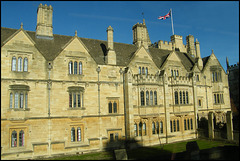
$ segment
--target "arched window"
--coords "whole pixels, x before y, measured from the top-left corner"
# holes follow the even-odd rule
[[[18,108],[18,93],[15,93],[15,97],[14,100],[15,98],[15,103],[14,107],[17,108]]]
[[[183,91],[183,104],[185,104],[185,91]]]
[[[144,106],[145,105],[145,101],[144,98],[145,100],[144,95],[144,91],[141,91],[140,94],[141,102],[141,106]]]
[[[18,59],[18,71],[22,71],[22,58],[20,56]]]
[[[156,129],[158,135],[159,133],[159,122],[156,122]]]
[[[71,60],[69,63],[69,74],[73,74],[73,62]]]
[[[157,91],[154,91],[154,100],[156,106],[157,104]]]
[[[154,92],[150,91],[150,105],[153,105],[153,93]]]
[[[17,147],[17,132],[15,131],[13,131],[11,137],[11,147]]]
[[[170,128],[171,132],[173,132],[172,125],[172,120],[170,120]]]
[[[10,93],[10,102],[9,107],[12,108],[13,95],[14,94]]]
[[[77,64],[78,64],[75,60],[74,65],[74,74],[77,74]]]
[[[109,102],[108,105],[109,109],[109,113],[112,113],[112,102]]]
[[[146,69],[146,73],[145,73],[147,77],[148,73],[148,68],[146,67],[145,71]]]
[[[79,62],[79,74],[82,75],[82,62]]]
[[[178,104],[178,93],[179,92],[175,91],[175,104]]]
[[[71,142],[74,142],[75,140],[75,128],[73,126],[71,129]]]
[[[186,119],[184,119],[184,129],[187,130]]]
[[[186,104],[190,103],[189,102],[188,97],[188,91],[186,91]]]
[[[142,136],[142,123],[140,121],[139,126],[139,136]]]
[[[171,75],[173,78],[173,70],[171,70]]]
[[[152,122],[152,134],[156,134],[155,133],[156,128],[155,130],[155,124],[156,123]]]
[[[173,120],[173,127],[175,133],[176,131],[176,122],[177,121]]]
[[[134,132],[135,136],[138,136],[137,128],[137,124],[135,122],[134,127]]]
[[[179,129],[179,120],[177,120],[177,131],[181,131]]]
[[[149,91],[146,91],[146,105],[149,105]]]
[[[77,141],[81,141],[81,128],[79,126],[77,129]]]
[[[139,74],[141,74],[141,67],[139,67]]]
[[[145,70],[143,66],[142,69],[142,74],[145,74]]]
[[[24,72],[28,71],[28,58],[25,57],[24,60],[24,67],[23,71],[26,71]]]
[[[24,135],[24,131],[22,129],[19,133],[19,146],[22,147],[24,146],[24,138],[25,140]]]
[[[163,123],[164,122],[160,121],[160,130],[162,134],[163,132]]]
[[[117,104],[114,100],[113,107],[114,114],[115,113],[117,113]]]
[[[190,130],[190,123],[188,118],[187,120],[188,130]]]
[[[191,131],[193,128],[193,123],[192,118],[190,119]]]
[[[146,127],[146,123],[143,123],[143,136],[147,135]]]
[[[16,56],[12,57],[12,71],[16,71],[16,57],[14,57]]]

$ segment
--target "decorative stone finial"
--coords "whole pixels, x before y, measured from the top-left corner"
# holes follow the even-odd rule
[[[23,29],[23,23],[21,21],[21,29]]]
[[[75,36],[77,36],[77,30],[75,30]]]

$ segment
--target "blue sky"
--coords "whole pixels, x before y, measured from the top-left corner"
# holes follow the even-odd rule
[[[107,40],[106,28],[110,25],[114,28],[114,42],[118,42],[132,44],[133,39],[132,30],[132,26],[138,22],[142,24],[142,12],[144,12],[144,17],[152,44],[158,40],[169,41],[172,34],[171,19],[161,20],[157,20],[158,16],[165,16],[172,7],[173,15],[174,34],[183,36],[183,43],[186,44],[186,36],[190,34],[197,38],[200,43],[201,56],[205,57],[210,55],[212,49],[226,72],[226,56],[228,56],[230,65],[235,64],[239,61],[239,1],[1,1],[1,26],[4,27],[19,29],[22,21],[23,23],[23,29],[31,31],[35,31],[37,18],[37,8],[40,3],[53,6],[53,33],[57,34],[73,36],[76,29],[79,37],[90,38],[94,39]]]

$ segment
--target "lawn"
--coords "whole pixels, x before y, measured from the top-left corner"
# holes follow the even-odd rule
[[[167,144],[151,146],[152,147],[143,147],[136,149],[131,150],[127,150],[127,154],[129,159],[152,159],[152,160],[156,159],[161,160],[168,159],[170,154],[174,153],[178,153],[186,151],[186,146],[187,142],[192,141],[196,141],[200,150],[214,148],[212,147],[217,147],[227,145],[236,145],[234,144],[228,143],[221,141],[214,141],[201,139],[197,140],[198,139],[194,140],[189,140],[181,142]],[[115,158],[112,152],[94,152],[96,153],[91,153],[79,155],[65,156],[50,158],[48,159],[53,160],[110,160],[115,159]]]

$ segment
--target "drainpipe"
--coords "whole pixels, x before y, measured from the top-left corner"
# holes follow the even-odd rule
[[[100,151],[102,148],[102,142],[101,131],[101,127],[102,121],[100,115],[101,111],[100,113],[100,85],[99,78],[99,74],[101,71],[100,66],[98,66],[98,68],[96,70],[98,74],[98,84],[97,82],[98,86],[98,106],[99,106],[98,110],[99,124],[99,132],[100,146]]]
[[[127,134],[127,122],[126,118],[127,120],[126,111],[126,105],[125,90],[125,73],[127,68],[126,67],[123,71],[122,69],[122,67],[119,72],[121,73],[119,74],[123,74],[123,92],[124,106],[124,118],[125,132],[125,140],[127,140],[128,139]]]
[[[51,122],[50,113],[51,115],[50,110],[50,95],[51,87],[52,83],[50,77],[51,79],[50,75],[51,77],[51,72],[52,66],[50,62],[48,64],[48,80],[47,84],[48,92],[48,147],[49,147],[48,151],[48,155],[51,156]]]

